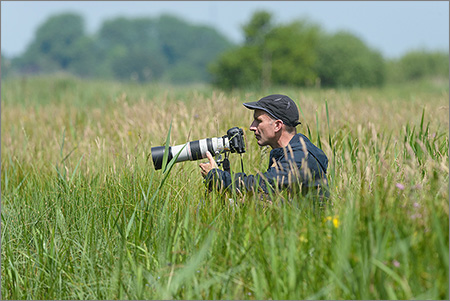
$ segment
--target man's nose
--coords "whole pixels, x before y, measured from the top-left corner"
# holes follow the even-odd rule
[[[255,127],[254,123],[252,123],[249,128],[251,132],[252,131],[256,131],[256,125]]]

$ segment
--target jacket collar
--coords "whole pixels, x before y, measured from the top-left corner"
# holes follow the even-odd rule
[[[288,146],[284,147],[276,148],[271,150],[270,155],[270,159],[274,158],[278,158],[284,154],[284,150],[283,149],[288,147],[290,144],[292,148],[298,144],[300,144],[300,139],[298,139],[302,136],[305,138],[302,134],[298,133],[296,134],[295,134],[288,144]],[[272,161],[271,159],[270,161]],[[300,146],[301,148],[301,145]]]

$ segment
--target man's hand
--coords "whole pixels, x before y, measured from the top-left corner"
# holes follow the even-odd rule
[[[203,177],[206,177],[207,173],[214,168],[218,168],[217,164],[209,151],[207,151],[206,154],[209,161],[208,163],[200,163],[199,166],[201,170],[201,173]]]

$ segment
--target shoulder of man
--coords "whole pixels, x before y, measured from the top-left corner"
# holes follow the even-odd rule
[[[297,133],[293,139],[293,145],[294,143],[296,149],[300,147],[304,153],[308,152],[307,153],[315,158],[319,163],[322,167],[325,172],[326,172],[328,163],[328,159],[324,151],[311,142],[307,137],[300,133]]]

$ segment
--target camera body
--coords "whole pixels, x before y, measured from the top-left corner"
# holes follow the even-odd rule
[[[240,153],[245,153],[245,147],[244,134],[242,129],[237,127],[233,127],[228,130],[226,136],[223,136],[228,138],[230,149],[233,154],[235,152]]]
[[[242,129],[237,127],[233,127],[228,130],[226,135],[222,137],[209,138],[188,142],[185,144],[168,147],[168,162],[175,157],[177,163],[189,160],[192,161],[206,158],[206,152],[208,151],[213,155],[229,152],[236,153],[245,153],[245,148],[244,133]],[[164,146],[151,147],[152,158],[155,169],[158,170],[162,168],[162,163],[165,150]]]

